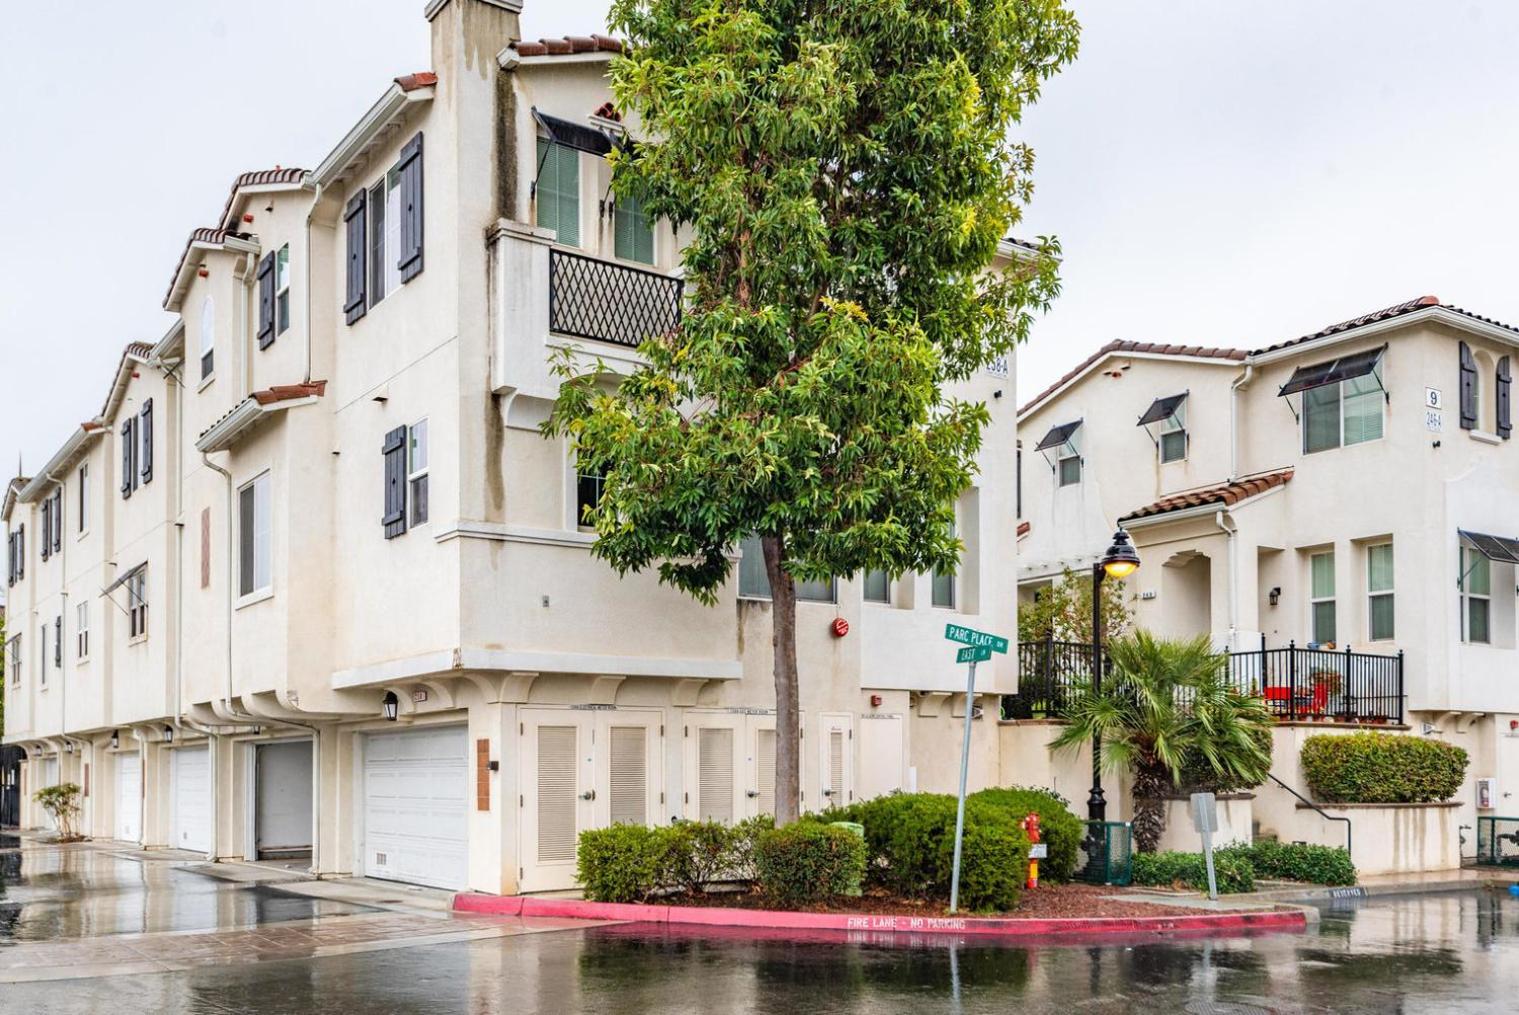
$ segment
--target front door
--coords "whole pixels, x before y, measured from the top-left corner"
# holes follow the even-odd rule
[[[140,824],[142,779],[141,756],[138,752],[116,754],[116,788],[115,839],[136,843],[141,841],[141,828]]]

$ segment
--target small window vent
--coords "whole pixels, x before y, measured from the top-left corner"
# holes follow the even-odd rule
[[[376,851],[374,863],[378,866],[388,866],[388,858],[386,853]]]

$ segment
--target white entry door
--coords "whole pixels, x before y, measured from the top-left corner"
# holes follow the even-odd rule
[[[114,838],[121,840],[136,843],[141,841],[142,768],[140,752],[114,754],[116,767],[115,821]]]
[[[568,709],[523,709],[521,713],[520,753],[520,794],[519,891],[565,890],[574,886],[579,832],[593,827],[595,767],[593,753],[594,713]]]
[[[179,748],[171,752],[171,776],[173,808],[171,847],[199,852],[210,852],[211,822],[210,763],[208,747],[201,747]]]
[[[685,816],[690,819],[734,822],[775,811],[776,722],[773,713],[747,714],[690,711],[685,715]],[[804,792],[800,797],[804,810],[808,799]]]
[[[372,877],[449,889],[468,887],[468,727],[447,727],[368,735],[364,747],[364,819],[363,872]]]
[[[899,715],[885,715],[869,714],[862,717],[858,732],[860,765],[856,781],[856,794],[858,799],[869,799],[905,789],[905,720]]]
[[[816,808],[821,809],[846,806],[854,800],[853,781],[853,737],[851,716],[843,713],[826,713],[819,716],[820,735],[818,745],[818,782],[820,793]]]

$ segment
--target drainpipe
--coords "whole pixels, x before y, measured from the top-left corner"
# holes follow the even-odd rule
[[[323,188],[318,184],[314,193],[312,207],[305,219],[305,284],[304,305],[305,359],[303,382],[310,383],[312,370],[312,346],[313,340],[311,314],[312,298],[312,224],[316,208],[323,197]]]
[[[1220,510],[1215,513],[1215,524],[1227,535],[1228,595],[1229,643],[1229,650],[1233,651],[1238,625],[1238,608],[1237,599],[1238,577],[1238,551],[1237,528],[1230,519],[1226,525],[1227,511]]]
[[[256,278],[258,257],[255,253],[249,252],[244,255],[244,266],[239,288],[239,339],[237,350],[239,361],[239,395],[245,398],[251,391],[251,355],[249,330],[250,290]]]
[[[1229,481],[1233,482],[1239,475],[1238,463],[1239,447],[1238,422],[1238,410],[1239,392],[1248,386],[1253,376],[1254,368],[1253,364],[1247,363],[1242,374],[1231,384],[1230,407],[1230,458]]]

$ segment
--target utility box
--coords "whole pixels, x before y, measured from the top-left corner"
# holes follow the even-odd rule
[[[1491,809],[1495,806],[1496,792],[1496,780],[1490,777],[1476,779],[1476,793],[1477,799],[1476,806],[1480,809]]]

